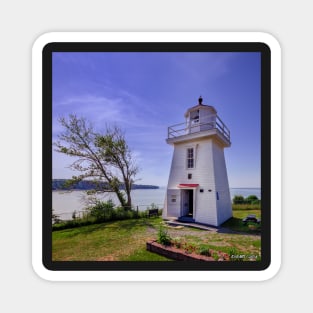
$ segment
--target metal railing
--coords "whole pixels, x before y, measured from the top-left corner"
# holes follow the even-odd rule
[[[226,140],[230,142],[230,132],[226,125],[223,122],[217,115],[215,121],[213,121],[201,123],[198,122],[199,120],[191,122],[186,122],[178,124],[173,125],[169,127],[168,128],[168,139],[199,132],[209,130],[216,129],[224,136]]]

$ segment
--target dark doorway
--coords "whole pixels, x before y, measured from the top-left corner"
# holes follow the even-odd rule
[[[194,200],[194,190],[190,189],[184,189],[182,190],[181,191],[181,216],[180,216],[178,221],[191,223],[195,221],[194,218],[194,208],[193,204]]]
[[[189,217],[193,218],[194,210],[193,206],[194,194],[193,190],[189,189],[185,189],[181,191],[181,217]]]
[[[193,190],[188,190],[188,202],[189,206],[188,211],[188,216],[193,217]]]

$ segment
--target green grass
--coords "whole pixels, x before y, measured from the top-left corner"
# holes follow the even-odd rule
[[[233,211],[236,210],[244,211],[255,210],[260,210],[261,206],[260,204],[232,204],[232,207]]]
[[[258,256],[260,261],[261,246],[261,242],[260,237],[256,235],[238,234],[230,234],[210,232],[206,232],[202,231],[202,235],[200,236],[196,233],[187,236],[181,237],[180,242],[182,246],[193,246],[199,251],[202,249],[209,249],[216,252],[223,252],[232,255],[237,254],[245,256],[244,260],[246,261],[249,260],[249,256]]]
[[[235,231],[237,231],[244,232],[253,234],[258,233],[256,234],[260,233],[261,226],[256,224],[257,229],[253,230],[250,229],[248,225],[244,225],[242,221],[243,218],[250,214],[255,214],[257,218],[261,218],[261,210],[258,208],[252,208],[255,207],[259,207],[259,205],[253,205],[242,204],[238,205],[233,205],[233,218],[232,218],[220,226],[228,228]]]
[[[109,222],[63,230],[52,231],[52,257],[53,261],[169,261],[169,259],[150,252],[146,250],[146,241],[150,239],[157,239],[158,231],[162,220],[159,216],[158,218],[146,218]],[[241,254],[250,255],[260,255],[261,240],[259,236],[249,230],[243,234],[231,234],[219,233],[184,227],[181,229],[168,228],[168,234],[173,238],[179,238],[188,245],[211,249],[215,251],[220,251],[228,253],[235,251]],[[234,212],[234,218],[228,222],[231,226],[231,228],[236,229],[236,225],[242,212]],[[242,230],[242,226],[237,226]]]
[[[161,260],[152,253],[145,251],[145,245],[148,238],[154,239],[162,218],[151,218],[149,219],[143,218],[141,219],[136,219],[110,222],[56,231],[52,232],[52,257],[54,261],[64,260],[67,261],[95,261],[134,260]]]

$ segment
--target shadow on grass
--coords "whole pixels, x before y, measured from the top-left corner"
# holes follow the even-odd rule
[[[254,227],[249,228],[249,225],[247,225],[243,224],[242,219],[237,217],[233,217],[230,219],[222,224],[218,230],[218,233],[239,233],[242,235],[260,235],[261,233],[261,225],[256,225],[258,224],[253,225]]]
[[[121,228],[124,230],[130,231],[137,228],[147,227],[155,229],[159,229],[158,228],[162,220],[158,216],[158,218],[151,217],[153,218],[149,218],[129,219],[125,220],[108,222],[104,224],[107,227]]]
[[[78,235],[85,235],[90,234],[101,229],[104,229],[106,225],[102,224],[91,224],[93,225],[79,226],[71,228],[62,229],[52,232],[54,233],[58,236],[60,236],[61,233],[63,236],[68,238],[77,236]]]
[[[91,234],[102,229],[102,230],[113,231],[120,230],[124,232],[131,232],[134,230],[146,227],[152,228],[157,230],[162,219],[158,217],[153,218],[148,218],[130,219],[118,220],[103,222],[95,223],[88,225],[78,226],[52,231],[57,233],[57,234],[68,238],[77,236],[78,235],[84,235]]]

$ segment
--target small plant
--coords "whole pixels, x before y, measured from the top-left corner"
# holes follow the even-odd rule
[[[228,249],[228,253],[230,256],[235,255],[239,255],[239,251],[234,247],[231,247]]]
[[[209,248],[206,246],[200,246],[199,249],[199,254],[202,255],[207,256],[211,256],[211,254]]]
[[[181,238],[179,237],[174,238],[172,239],[172,243],[176,248],[180,249],[182,247]]]
[[[190,254],[196,251],[196,246],[192,243],[184,243],[184,246],[183,247],[186,253]]]
[[[225,260],[229,261],[230,259],[229,255],[227,253],[220,251],[218,251],[219,258],[218,261],[227,261]]]
[[[214,251],[212,255],[213,259],[216,261],[218,261],[219,257],[218,253]]]
[[[157,242],[164,245],[170,245],[171,243],[171,238],[168,234],[168,233],[164,227],[163,225],[160,225],[158,233],[158,238]]]

